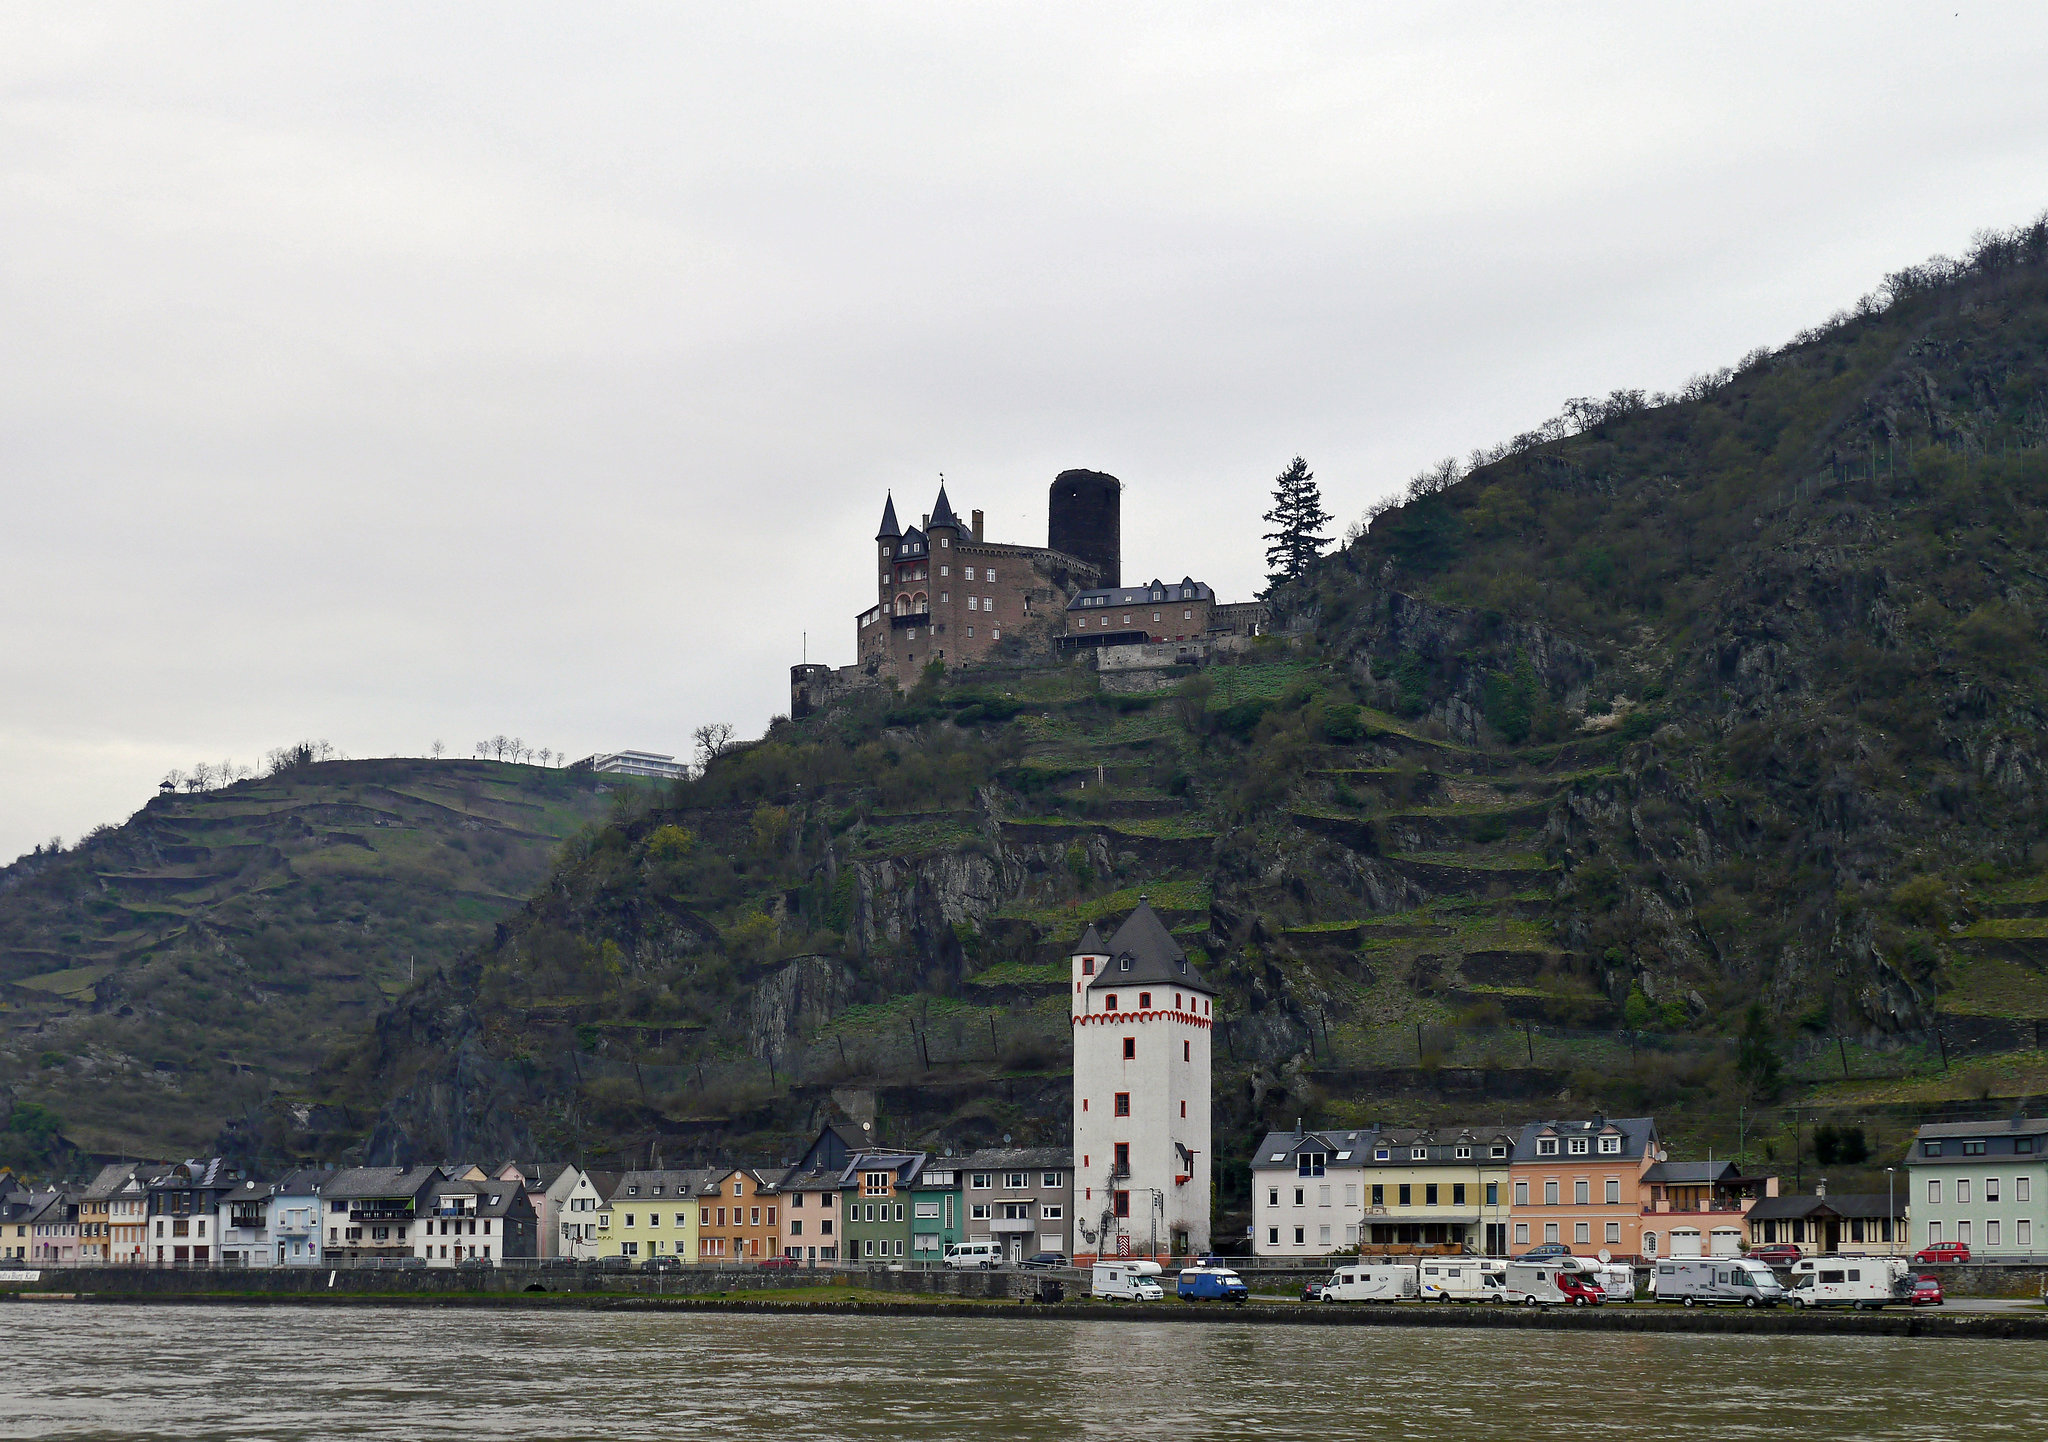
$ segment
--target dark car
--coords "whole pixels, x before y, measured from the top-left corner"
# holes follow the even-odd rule
[[[1070,1264],[1067,1255],[1057,1252],[1043,1251],[1034,1254],[1022,1262],[1022,1267],[1027,1270],[1058,1270],[1067,1268]]]
[[[572,1270],[583,1265],[577,1258],[556,1256],[542,1259],[539,1264],[539,1269],[545,1271]]]
[[[685,1270],[685,1264],[681,1258],[670,1255],[660,1255],[647,1258],[642,1264],[641,1269],[648,1272],[680,1272]]]
[[[1569,1246],[1560,1242],[1546,1242],[1532,1248],[1514,1259],[1518,1261],[1536,1260],[1551,1257],[1572,1255]]]
[[[1770,1243],[1750,1248],[1746,1255],[1749,1259],[1760,1261],[1772,1267],[1788,1266],[1800,1260],[1804,1254],[1798,1245],[1790,1243]]]
[[[593,1259],[586,1264],[594,1271],[607,1273],[616,1272],[631,1272],[635,1266],[634,1259],[620,1255],[611,1255]]]
[[[1916,1265],[1969,1262],[1971,1255],[1970,1249],[1966,1244],[1958,1242],[1942,1242],[1929,1245],[1913,1255],[1912,1262]]]
[[[1911,1305],[1916,1306],[1940,1306],[1945,1304],[1945,1295],[1939,1278],[1933,1275],[1920,1275],[1914,1279],[1911,1296]]]
[[[1321,1300],[1324,1287],[1324,1282],[1311,1280],[1304,1283],[1301,1292],[1301,1300],[1305,1302],[1317,1301]]]

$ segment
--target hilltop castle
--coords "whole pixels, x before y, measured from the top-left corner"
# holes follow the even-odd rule
[[[908,686],[934,661],[951,668],[989,660],[1021,664],[1077,649],[1156,645],[1179,647],[1164,663],[1190,658],[1219,636],[1256,634],[1266,611],[1261,604],[1217,605],[1211,588],[1191,578],[1124,587],[1121,578],[1120,480],[1099,471],[1077,469],[1060,472],[1049,488],[1046,546],[994,542],[985,535],[983,512],[974,509],[963,524],[942,483],[931,511],[906,528],[888,495],[874,541],[875,601],[855,618],[857,663],[844,669],[809,664],[792,668],[792,716],[807,714],[838,686],[892,680]]]

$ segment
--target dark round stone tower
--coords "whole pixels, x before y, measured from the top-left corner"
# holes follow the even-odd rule
[[[1089,470],[1077,469],[1060,472],[1050,487],[1048,547],[1095,565],[1101,575],[1100,586],[1120,586],[1120,481],[1113,476]]]

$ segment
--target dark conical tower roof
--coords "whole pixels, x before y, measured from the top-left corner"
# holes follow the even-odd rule
[[[893,506],[893,494],[891,493],[885,502],[885,510],[876,539],[895,539],[901,537],[901,530]]]
[[[1096,926],[1090,923],[1074,946],[1072,955],[1098,955],[1104,953],[1107,948]]]
[[[960,530],[960,524],[952,510],[942,483],[927,530],[935,529],[942,526]]]
[[[1111,937],[1106,947],[1111,960],[1091,985],[1092,990],[1146,982],[1167,982],[1214,996],[1214,989],[1189,964],[1186,954],[1148,903],[1141,898],[1139,906]]]

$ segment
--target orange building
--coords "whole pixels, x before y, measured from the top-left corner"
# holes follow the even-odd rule
[[[780,1256],[783,1249],[780,1195],[776,1183],[759,1172],[749,1169],[730,1169],[717,1174],[699,1193],[699,1261],[711,1263],[761,1260]]]
[[[1578,1256],[1595,1256],[1604,1249],[1611,1257],[1647,1260],[1659,1255],[1655,1221],[1646,1229],[1645,1211],[1651,1199],[1644,1175],[1665,1158],[1651,1117],[1532,1122],[1524,1127],[1510,1160],[1510,1254],[1518,1256],[1543,1243],[1561,1244]]]

